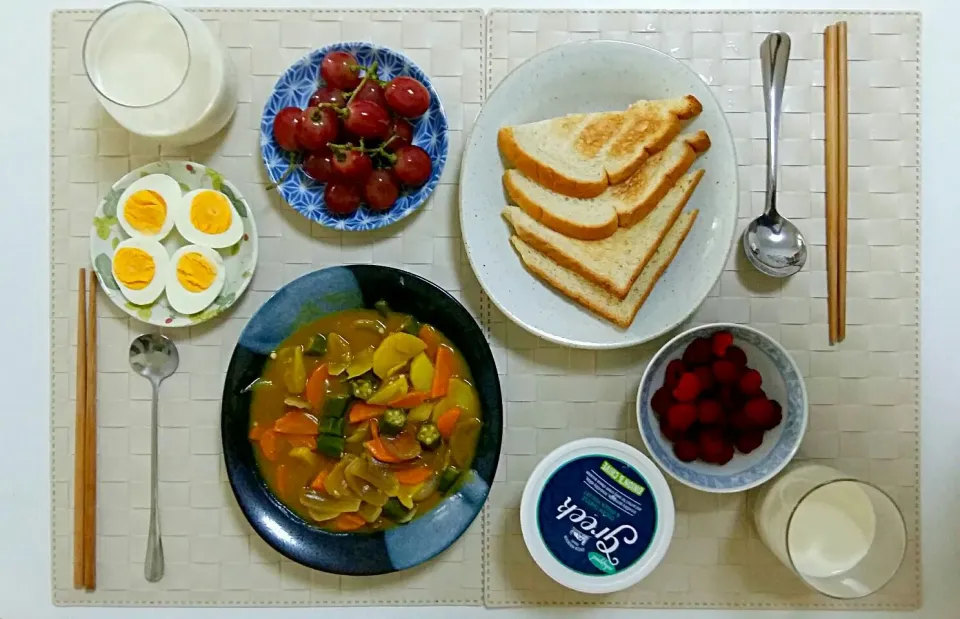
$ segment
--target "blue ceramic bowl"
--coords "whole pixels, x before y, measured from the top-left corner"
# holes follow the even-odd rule
[[[221,427],[223,450],[228,479],[244,515],[260,536],[281,554],[304,565],[327,572],[354,575],[371,575],[403,570],[429,560],[455,542],[478,515],[486,499],[496,471],[501,446],[503,415],[499,378],[491,350],[479,326],[459,302],[436,285],[412,273],[378,265],[353,265],[317,270],[288,283],[263,304],[243,330],[228,367],[222,402]],[[248,439],[250,395],[243,389],[259,377],[269,354],[300,325],[333,312],[370,306],[382,298],[394,308],[430,322],[453,342],[463,354],[473,374],[483,411],[483,423],[471,475],[458,491],[445,497],[435,508],[405,525],[374,533],[333,533],[309,524],[278,501],[268,489],[257,467],[252,444]]]
[[[637,418],[642,438],[651,456],[664,471],[685,485],[707,492],[728,493],[743,491],[759,485],[772,478],[790,462],[796,453],[805,432],[808,416],[808,404],[805,384],[797,365],[781,345],[762,332],[747,326],[720,323],[700,326],[678,335],[661,348],[648,365],[642,377],[637,396]],[[680,358],[689,342],[699,337],[708,337],[719,330],[728,330],[734,335],[734,343],[745,351],[749,366],[759,371],[763,379],[762,387],[767,396],[779,402],[783,408],[783,420],[778,427],[765,433],[763,445],[749,454],[735,453],[734,458],[726,464],[718,466],[699,461],[683,462],[674,455],[672,443],[663,436],[657,418],[650,405],[653,393],[663,385],[666,365],[672,360]]]
[[[363,42],[345,42],[330,45],[306,55],[281,75],[265,105],[261,122],[260,148],[265,167],[272,182],[277,183],[279,192],[291,207],[305,217],[327,227],[342,230],[373,230],[389,225],[408,216],[424,203],[434,190],[440,179],[446,161],[448,148],[448,123],[439,98],[429,79],[423,71],[407,57],[390,49]],[[337,50],[349,51],[354,54],[362,66],[369,66],[377,60],[379,78],[386,81],[401,75],[413,77],[425,85],[431,96],[430,106],[422,117],[410,121],[414,131],[412,143],[426,150],[433,163],[431,176],[423,186],[403,193],[391,209],[384,212],[376,212],[363,206],[357,211],[345,217],[332,214],[326,207],[323,195],[324,185],[311,179],[298,167],[280,183],[290,165],[289,154],[278,146],[273,137],[272,125],[277,112],[288,106],[305,107],[311,95],[318,87],[319,66],[326,53]]]

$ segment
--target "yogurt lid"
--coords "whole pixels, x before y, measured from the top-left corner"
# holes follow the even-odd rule
[[[622,590],[639,582],[655,569],[667,552],[675,526],[675,510],[671,492],[662,473],[646,456],[631,446],[610,439],[588,438],[569,443],[553,451],[539,463],[526,485],[521,502],[521,525],[523,537],[529,551],[540,568],[555,581],[571,589],[585,593],[601,594]]]

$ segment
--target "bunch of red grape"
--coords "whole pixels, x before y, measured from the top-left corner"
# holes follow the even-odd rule
[[[273,135],[278,145],[287,152],[303,155],[301,167],[308,176],[325,185],[324,200],[329,211],[340,216],[354,212],[363,201],[374,211],[386,211],[394,205],[401,192],[401,186],[419,187],[429,179],[432,171],[432,160],[423,149],[412,144],[413,128],[409,121],[425,114],[430,104],[430,94],[424,85],[413,77],[399,76],[385,83],[378,78],[376,61],[368,67],[361,66],[354,55],[345,51],[333,51],[324,56],[320,64],[319,77],[323,84],[313,93],[305,109],[292,106],[281,109],[273,121]]]

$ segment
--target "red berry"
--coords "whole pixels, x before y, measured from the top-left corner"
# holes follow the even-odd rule
[[[740,390],[743,394],[748,396],[756,394],[761,390],[762,378],[759,372],[753,369],[749,369],[739,378],[739,386]]]
[[[684,438],[685,434],[684,432],[673,428],[668,423],[666,414],[660,418],[659,428],[660,427],[662,433],[666,439],[672,443],[674,443]]]
[[[290,106],[282,109],[277,113],[273,123],[273,134],[276,141],[280,148],[287,151],[295,151],[300,148],[297,139],[298,126],[300,122],[302,111],[300,108]]]
[[[692,366],[705,364],[711,361],[712,354],[711,339],[702,337],[693,340],[686,348],[683,355],[683,360],[688,366]]]
[[[374,171],[367,179],[364,186],[364,195],[367,203],[371,209],[378,211],[384,211],[390,209],[395,203],[399,195],[399,186],[393,173],[387,169],[380,169]]]
[[[722,384],[731,384],[736,382],[739,378],[740,372],[737,366],[732,362],[726,359],[722,359],[713,362],[712,367],[712,372],[717,381]]]
[[[732,362],[736,365],[741,368],[745,367],[747,363],[746,355],[742,349],[734,345],[732,345],[727,347],[724,358]]]
[[[359,184],[363,184],[373,171],[373,165],[371,157],[363,151],[357,150],[347,150],[347,151],[335,154],[332,163],[333,169],[338,177],[349,182]]]
[[[411,145],[398,148],[395,153],[396,159],[393,169],[398,178],[403,184],[414,187],[422,186],[429,179],[432,172],[432,161],[424,149]]]
[[[684,438],[675,442],[673,446],[674,453],[678,459],[684,462],[690,462],[696,460],[698,456],[698,445],[691,440]]]
[[[724,412],[722,407],[716,400],[710,399],[703,399],[698,404],[698,420],[701,424],[708,425],[718,424],[724,420]]]
[[[782,421],[783,417],[781,405],[777,401],[771,400],[773,411],[770,420],[766,425],[764,429],[769,430],[779,426]]]
[[[311,96],[308,103],[308,107],[316,107],[325,103],[334,105],[338,107],[343,107],[346,102],[344,94],[341,90],[328,86],[322,86],[315,91]]]
[[[723,385],[718,392],[718,400],[724,410],[728,413],[732,413],[742,408],[744,403],[743,397],[735,387],[731,385]]]
[[[320,108],[314,107],[304,110],[297,128],[297,141],[302,149],[313,151],[326,148],[327,144],[336,140],[339,130],[339,121],[336,113],[331,108]]]
[[[353,97],[353,101],[360,101],[365,100],[370,101],[387,110],[387,104],[383,93],[383,89],[377,81],[369,79],[362,83]]]
[[[683,373],[686,372],[686,368],[683,362],[679,359],[673,359],[666,365],[664,385],[671,390],[677,386]]]
[[[709,366],[698,366],[694,371],[697,377],[701,387],[701,392],[708,392],[714,388],[716,382],[712,371]]]
[[[347,106],[348,113],[343,124],[344,129],[360,138],[372,139],[370,138],[383,139],[387,137],[390,129],[390,118],[386,110],[372,101],[364,100],[359,101],[353,100]]]
[[[697,420],[697,409],[695,405],[681,402],[674,405],[668,410],[667,417],[667,422],[672,429],[682,432],[684,432]]]
[[[711,344],[713,355],[718,358],[724,357],[726,350],[733,342],[733,335],[728,331],[718,331],[713,334],[711,340]]]
[[[406,76],[399,76],[389,82],[384,91],[385,99],[391,110],[400,116],[411,118],[419,117],[428,109],[430,102],[430,96],[425,86],[414,78]]]
[[[402,118],[396,117],[391,120],[389,135],[385,149],[389,152],[395,152],[405,146],[411,145],[413,138],[413,129],[409,122]]]
[[[327,54],[321,61],[319,76],[329,86],[343,90],[353,90],[361,83],[360,67],[356,58],[353,54],[343,51],[334,51]]]
[[[671,406],[676,403],[672,395],[669,388],[665,387],[662,387],[656,391],[651,399],[651,407],[657,415],[665,415]]]
[[[774,409],[770,400],[763,398],[752,398],[744,405],[744,411],[753,426],[759,428],[765,428],[772,421]]]
[[[753,451],[761,445],[763,441],[763,431],[759,430],[751,430],[743,433],[738,436],[735,443],[737,450],[745,454],[751,453]]]
[[[730,426],[737,431],[744,432],[753,429],[753,425],[744,410],[741,409],[730,415]]]
[[[333,213],[339,215],[344,215],[352,213],[359,207],[361,200],[361,190],[354,184],[337,181],[333,181],[326,184],[324,192],[324,198],[327,209]]]
[[[303,171],[310,177],[319,182],[324,183],[334,180],[337,176],[333,166],[333,156],[330,150],[325,148],[317,151],[311,152],[307,157],[302,165]]]
[[[719,428],[709,428],[700,433],[698,440],[698,454],[700,458],[706,462],[721,465],[729,461],[733,456],[733,446],[725,437],[723,431]]]
[[[681,377],[677,387],[673,389],[673,394],[676,399],[681,402],[687,402],[695,400],[701,391],[701,386],[695,373],[691,372],[686,372]]]

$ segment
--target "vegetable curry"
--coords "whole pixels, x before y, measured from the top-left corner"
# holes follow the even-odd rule
[[[435,506],[471,468],[482,420],[479,400],[464,358],[441,332],[411,316],[393,311],[382,300],[373,308],[333,313],[301,327],[272,353],[252,391],[250,432],[259,468],[276,498],[304,519],[334,531],[374,531],[405,523]]]

